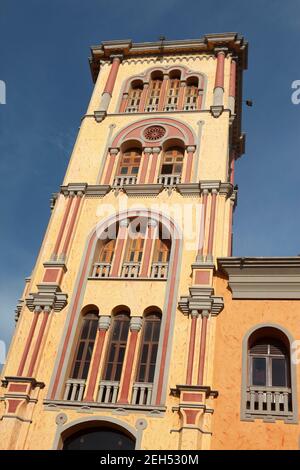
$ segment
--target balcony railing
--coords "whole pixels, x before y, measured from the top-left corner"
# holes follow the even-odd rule
[[[158,111],[158,104],[154,104],[152,105],[147,105],[145,109],[146,112],[154,112]]]
[[[64,396],[64,400],[73,401],[82,401],[86,383],[86,379],[68,379],[66,383]]]
[[[164,106],[164,111],[170,112],[178,110],[177,109],[177,105],[175,104],[171,104]]]
[[[105,278],[109,277],[111,266],[111,264],[109,263],[95,263],[93,267],[92,276],[94,278]]]
[[[269,416],[274,417],[289,417],[293,415],[292,402],[292,393],[290,388],[278,387],[268,387],[251,386],[247,388],[246,416],[255,417]]]
[[[100,403],[109,404],[113,404],[117,402],[119,389],[119,382],[105,381],[101,381],[99,385],[98,399],[96,400]]]
[[[197,110],[197,104],[195,103],[191,103],[193,104],[185,104],[184,106],[184,110],[186,111],[190,111]]]
[[[137,405],[150,405],[152,396],[153,384],[145,383],[134,383],[133,385],[132,400],[132,404]]]
[[[168,263],[165,263],[160,262],[156,263],[152,263],[150,277],[154,279],[166,279],[168,275]]]
[[[124,262],[122,266],[121,277],[126,278],[136,278],[139,276],[140,268],[140,263],[138,262]]]
[[[125,111],[127,113],[133,113],[138,112],[139,107],[137,106],[128,106]]]
[[[135,184],[137,180],[137,176],[116,176],[114,179],[113,186],[116,187],[121,187],[124,185],[131,185]]]
[[[164,187],[171,187],[176,185],[180,183],[181,181],[181,175],[160,175],[158,178],[158,182],[159,184],[163,184]]]

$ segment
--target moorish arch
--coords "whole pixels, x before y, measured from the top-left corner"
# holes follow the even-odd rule
[[[170,234],[171,240],[171,246],[169,266],[169,274],[166,283],[160,340],[157,362],[159,366],[155,372],[152,401],[153,405],[161,405],[166,401],[168,373],[170,360],[174,322],[176,310],[183,237],[181,230],[175,221],[160,211],[149,210],[143,208],[124,211],[108,217],[95,226],[88,237],[73,292],[55,366],[49,389],[49,398],[58,400],[61,398],[67,369],[71,359],[73,345],[82,307],[82,302],[90,273],[98,240],[109,227],[124,220],[136,217],[146,217],[163,225]]]

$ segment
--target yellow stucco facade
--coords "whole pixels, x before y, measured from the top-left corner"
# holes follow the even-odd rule
[[[103,433],[110,428],[128,438],[135,449],[154,450],[261,449],[297,449],[299,444],[298,400],[299,367],[292,362],[292,343],[300,334],[297,315],[299,307],[299,262],[294,258],[247,260],[243,270],[243,260],[231,257],[232,217],[237,191],[234,185],[234,163],[244,152],[244,137],[241,131],[242,75],[247,65],[247,43],[239,35],[231,34],[207,35],[200,40],[137,44],[126,41],[111,41],[92,48],[91,68],[95,86],[78,134],[63,183],[55,199],[49,225],[32,275],[26,282],[15,332],[2,375],[0,434],[1,449],[62,449],[78,434],[88,446],[84,431],[93,429]],[[276,340],[284,343],[284,352],[279,358],[286,366],[286,383],[272,389],[272,384],[249,384],[249,351],[256,329],[265,329],[268,341],[278,325]],[[122,358],[113,367],[121,367],[119,375],[108,374],[108,364],[117,316],[128,316],[128,334],[122,349]],[[147,370],[154,369],[146,381],[140,374],[146,327],[152,313],[160,323],[159,339],[151,343],[153,357],[145,360]],[[82,326],[87,314],[96,312],[100,320],[87,349],[81,374],[74,371],[74,361],[80,363],[78,342],[83,341]],[[131,228],[137,219],[146,227],[142,235],[143,247],[139,252],[131,247]],[[114,237],[102,238],[103,232],[115,227],[116,239],[110,259],[104,259],[105,243]],[[136,172],[124,173],[125,153],[135,148]],[[162,240],[163,229],[170,235],[165,251],[157,252],[156,240]],[[163,171],[163,160],[171,151],[174,172]],[[150,95],[158,82],[159,96]],[[189,93],[195,93],[195,101],[188,101]],[[129,113],[130,99],[134,109]],[[162,261],[159,253],[167,253]]]

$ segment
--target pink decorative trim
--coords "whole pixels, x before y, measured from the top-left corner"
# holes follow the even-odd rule
[[[169,81],[168,76],[164,76],[163,82],[161,87],[159,100],[158,107],[158,111],[163,111],[164,106],[165,102],[166,94]]]
[[[124,113],[126,110],[128,103],[128,94],[124,94],[122,98],[122,99],[119,112],[122,113]]]
[[[208,193],[203,193],[202,200],[203,205],[202,214],[202,219],[200,222],[200,230],[199,239],[198,252],[198,256],[203,256],[204,250],[205,233],[206,225],[207,204]]]
[[[229,96],[234,97],[235,99],[236,93],[236,69],[237,65],[235,60],[233,59],[232,58],[230,69],[230,79],[229,92]]]
[[[17,376],[22,376],[23,374],[24,369],[25,365],[28,355],[31,345],[34,334],[38,319],[39,313],[40,312],[34,312],[34,316],[27,339],[23,353],[19,366],[17,374]]]
[[[197,410],[185,409],[186,419],[186,424],[189,425],[194,425],[196,424],[196,420],[199,413],[199,410]]]
[[[44,312],[42,321],[38,335],[34,349],[32,355],[29,367],[27,376],[30,377],[32,376],[35,366],[40,349],[45,330],[47,323],[49,315],[49,313],[48,312]]]
[[[210,257],[213,253],[214,234],[215,222],[216,206],[216,202],[217,194],[213,191],[211,198],[211,207],[210,224],[209,229],[208,248],[208,254]]]
[[[94,394],[97,378],[100,362],[104,345],[106,333],[106,330],[98,330],[97,340],[95,352],[91,366],[91,372],[89,380],[86,394],[85,401],[94,401]]]
[[[215,88],[216,88],[220,87],[224,89],[224,70],[225,58],[225,54],[223,51],[219,51],[217,55],[217,64],[215,82]]]
[[[152,254],[153,246],[155,242],[155,238],[156,228],[157,227],[149,225],[147,231],[146,239],[145,241],[144,256],[142,264],[140,276],[143,277],[148,277],[149,272],[149,268]]]
[[[139,105],[139,107],[138,111],[140,112],[144,112],[147,100],[147,99],[149,88],[148,84],[144,84]]]
[[[196,271],[195,276],[195,285],[209,285],[210,283],[210,272],[208,271]]]
[[[138,182],[142,184],[145,183],[146,177],[147,172],[149,163],[149,152],[144,152],[142,162],[141,170],[139,180]]]
[[[182,85],[182,83],[180,83],[180,87],[179,91],[178,100],[177,110],[182,110],[183,108],[184,101],[184,97],[186,90],[186,84]]]
[[[187,154],[187,161],[185,177],[185,183],[189,183],[191,180],[192,169],[193,165],[193,161],[194,151],[188,151]]]
[[[199,403],[203,401],[203,395],[200,393],[191,393],[185,392],[187,393],[183,393],[182,398],[183,401],[188,402],[197,402]]]
[[[230,200],[230,204],[229,225],[228,242],[228,255],[229,257],[232,256],[232,233],[233,215],[233,205]]]
[[[112,174],[115,163],[116,153],[109,152],[108,156],[107,158],[109,159],[107,167],[106,172],[103,183],[107,185],[111,183]]]
[[[187,385],[192,385],[193,367],[194,358],[195,342],[196,334],[197,318],[196,316],[192,316],[191,325],[190,339],[189,348],[188,358],[187,371],[186,381]]]
[[[76,196],[76,200],[71,219],[66,236],[62,250],[61,255],[62,257],[67,255],[65,254],[67,254],[71,238],[74,228],[77,217],[78,212],[81,200],[81,196]]]
[[[135,330],[130,332],[130,336],[127,357],[124,372],[124,378],[118,402],[118,404],[128,404],[129,391],[133,364],[138,336],[138,331]]]
[[[149,183],[153,183],[155,178],[156,171],[158,158],[159,152],[155,152],[153,151],[152,155],[152,159],[151,164],[149,177],[148,181]]]
[[[127,234],[127,226],[120,226],[119,229],[117,238],[116,243],[115,251],[113,259],[111,272],[110,275],[112,277],[116,277],[118,276],[120,267],[123,250]]]
[[[59,250],[59,249],[64,232],[68,217],[70,212],[73,199],[74,198],[69,196],[68,199],[67,205],[65,211],[61,224],[57,238],[53,252],[53,257],[57,257]]]
[[[207,329],[207,324],[208,320],[207,316],[203,316],[202,319],[201,333],[200,354],[199,360],[198,377],[198,385],[203,385],[204,370],[205,364],[206,345]]]
[[[111,95],[112,95],[113,90],[115,83],[118,71],[121,61],[122,60],[118,57],[114,57],[112,63],[109,74],[103,93],[107,93]]]

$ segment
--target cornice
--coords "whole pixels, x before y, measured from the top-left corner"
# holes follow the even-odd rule
[[[279,257],[267,258],[263,257],[241,258],[234,257],[230,258],[218,258],[218,269],[228,277],[233,299],[276,299],[287,300],[289,299],[300,300],[300,257]]]

